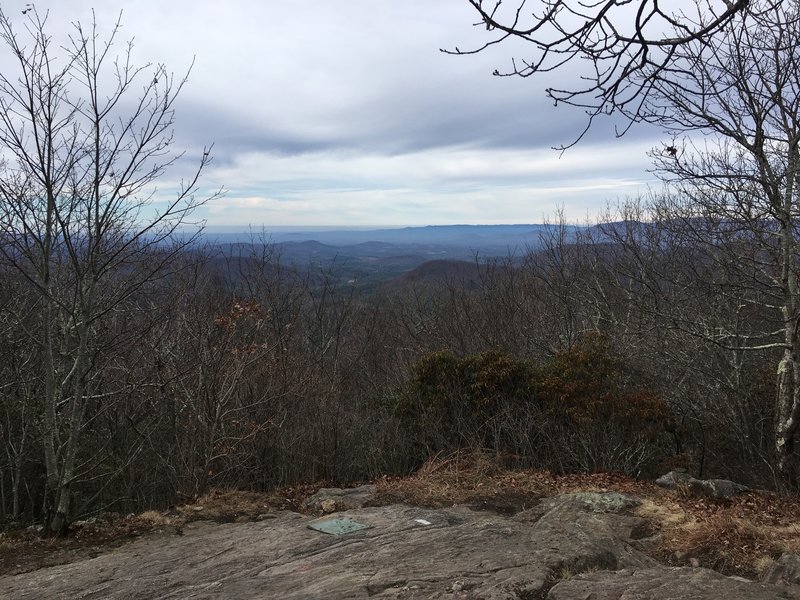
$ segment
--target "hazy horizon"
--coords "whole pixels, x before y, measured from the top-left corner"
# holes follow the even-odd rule
[[[204,226],[204,231],[226,233],[224,232],[239,233],[251,230],[256,231],[264,230],[295,231],[372,231],[399,229],[462,227],[514,227],[541,226],[547,224],[542,222],[536,223],[454,223],[430,224],[423,225],[403,224],[363,225],[336,225],[332,224],[326,225],[251,225],[247,224],[241,225],[222,225],[208,224]],[[570,223],[570,225],[578,225],[578,223]]]

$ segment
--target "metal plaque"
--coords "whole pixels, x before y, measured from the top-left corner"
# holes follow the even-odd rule
[[[334,535],[341,535],[355,532],[361,530],[370,528],[371,526],[348,519],[329,519],[321,521],[317,521],[308,525],[309,528],[323,533]]]

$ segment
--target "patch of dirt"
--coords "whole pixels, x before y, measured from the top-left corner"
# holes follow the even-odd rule
[[[45,537],[32,528],[18,529],[8,528],[0,534],[0,575],[17,574],[32,571],[40,568],[68,563],[83,559],[92,558],[146,534],[154,535],[175,533],[175,527],[166,528],[143,522],[136,517],[132,517],[106,522],[100,522],[72,527],[68,535],[64,537]]]

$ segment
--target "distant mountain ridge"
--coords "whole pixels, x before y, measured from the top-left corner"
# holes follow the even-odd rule
[[[414,245],[443,246],[451,248],[467,249],[490,256],[500,256],[523,253],[540,246],[540,236],[555,226],[543,224],[513,224],[509,225],[443,225],[366,230],[356,229],[303,229],[279,228],[237,232],[227,228],[220,230],[210,227],[204,234],[205,239],[218,244],[260,241],[264,240],[273,243],[302,242],[315,241],[325,245],[339,247],[366,244]]]
[[[557,226],[542,224],[517,224],[513,225],[453,225],[361,230],[335,229],[281,228],[259,231],[239,231],[211,227],[203,233],[203,241],[219,250],[223,256],[236,260],[260,256],[266,244],[271,246],[270,253],[282,263],[305,272],[323,271],[332,274],[344,286],[355,285],[363,289],[376,289],[387,283],[390,287],[433,281],[446,277],[478,277],[478,265],[494,259],[522,258],[529,252],[541,249],[541,237],[553,233]],[[571,227],[568,233],[577,231],[579,227]]]

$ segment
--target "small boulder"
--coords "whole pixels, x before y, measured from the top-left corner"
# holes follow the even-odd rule
[[[764,583],[775,584],[791,584],[800,585],[800,555],[796,554],[783,554],[772,566],[767,572],[764,578]]]
[[[606,492],[602,493],[590,492],[585,492],[581,493],[567,494],[560,496],[563,500],[572,499],[581,504],[590,512],[599,513],[618,513],[625,512],[637,506],[642,503],[636,498],[626,494],[615,492]]]
[[[704,497],[719,500],[728,500],[739,494],[748,491],[749,487],[724,479],[696,479],[681,471],[672,471],[657,479],[655,483],[660,486],[669,489],[679,489],[695,497]]]
[[[707,497],[719,500],[728,500],[739,494],[748,491],[748,487],[729,480],[721,479],[700,480],[694,479],[689,482],[688,487],[689,491],[694,495],[700,497]]]
[[[655,483],[661,487],[668,489],[676,489],[683,484],[695,479],[684,472],[673,470],[655,480]]]
[[[303,502],[301,507],[304,512],[315,514],[329,514],[338,511],[361,508],[368,504],[374,497],[375,485],[363,485],[353,488],[323,488]]]

